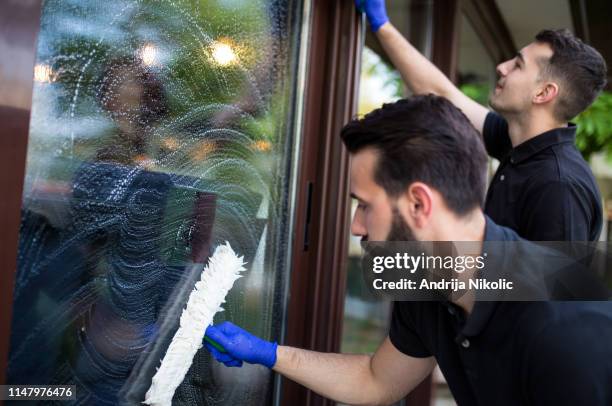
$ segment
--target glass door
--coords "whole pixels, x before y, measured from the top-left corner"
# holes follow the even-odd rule
[[[246,275],[236,283],[216,321],[228,319],[267,339],[278,339],[283,326],[291,209],[290,205],[296,144],[292,113],[301,97],[296,85],[302,5],[300,0],[138,0],[46,0],[43,5],[37,55],[15,287],[7,379],[7,384],[75,384],[78,404],[136,404],[142,401],[152,376],[178,324],[180,312],[213,247],[226,241],[248,262]],[[261,367],[226,368],[214,362],[205,350],[199,351],[173,402],[180,404],[270,404],[273,383],[270,371]]]

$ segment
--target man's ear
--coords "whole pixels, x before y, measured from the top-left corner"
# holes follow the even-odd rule
[[[427,223],[432,213],[433,199],[433,193],[431,188],[427,185],[421,182],[414,182],[408,186],[403,195],[398,202],[398,207],[400,211],[413,226],[422,227]]]
[[[534,96],[533,101],[536,104],[544,104],[549,102],[553,100],[558,95],[559,91],[559,87],[557,83],[553,82],[546,82],[543,87],[539,88]]]

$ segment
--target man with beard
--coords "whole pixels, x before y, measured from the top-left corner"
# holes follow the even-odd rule
[[[365,12],[372,30],[409,89],[416,94],[435,94],[446,98],[463,111],[482,136],[489,155],[499,160],[501,164],[491,182],[485,204],[485,213],[500,225],[512,228],[523,238],[536,241],[593,241],[598,239],[602,225],[601,197],[592,172],[575,146],[576,126],[569,121],[589,106],[606,84],[606,63],[598,52],[575,37],[567,30],[544,30],[537,34],[534,41],[520,50],[515,57],[498,65],[496,69],[499,79],[489,101],[493,112],[467,97],[433,64],[413,47],[389,21],[384,0],[355,0],[357,6]]]
[[[373,355],[339,354],[322,353],[284,346],[258,338],[230,322],[207,328],[206,336],[224,347],[225,353],[206,343],[213,356],[227,366],[239,367],[245,362],[263,365],[337,402],[364,405],[390,404],[401,399],[429,375],[438,362],[459,405],[609,405],[612,401],[612,346],[612,306],[610,302],[544,302],[530,303],[474,301],[474,297],[465,295],[449,301],[395,302],[389,335]],[[417,96],[390,104],[346,125],[342,132],[343,140],[351,155],[350,187],[352,196],[359,202],[350,231],[368,241],[474,241],[482,245],[490,241],[516,241],[521,239],[512,230],[497,225],[482,213],[481,205],[485,191],[487,156],[478,134],[464,114],[443,97]]]

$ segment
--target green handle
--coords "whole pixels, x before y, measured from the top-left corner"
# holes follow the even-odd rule
[[[204,336],[204,340],[219,351],[223,353],[225,353],[227,352],[220,344],[206,336]]]

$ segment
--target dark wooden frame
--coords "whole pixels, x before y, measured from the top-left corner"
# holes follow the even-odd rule
[[[355,113],[361,45],[359,20],[352,1],[313,0],[309,43],[308,70],[306,82],[300,169],[298,184],[291,278],[285,344],[325,352],[338,352],[340,346],[346,276],[346,264],[350,207],[348,188],[348,155],[339,138],[340,129]],[[283,379],[281,405],[333,405],[334,403],[291,381]]]
[[[459,40],[460,0],[434,0],[433,15],[433,37],[431,61],[454,82],[457,68],[457,56]]]
[[[21,1],[0,1],[0,41],[11,46],[6,48],[0,45],[0,90],[0,153],[0,186],[4,196],[0,200],[0,284],[0,384],[5,383],[8,358],[14,284],[23,186],[27,148],[36,47],[36,41],[40,24],[41,0],[25,0]]]
[[[575,34],[585,42],[590,44],[590,29],[588,20],[587,15],[587,8],[585,0],[570,0],[569,2]]]

